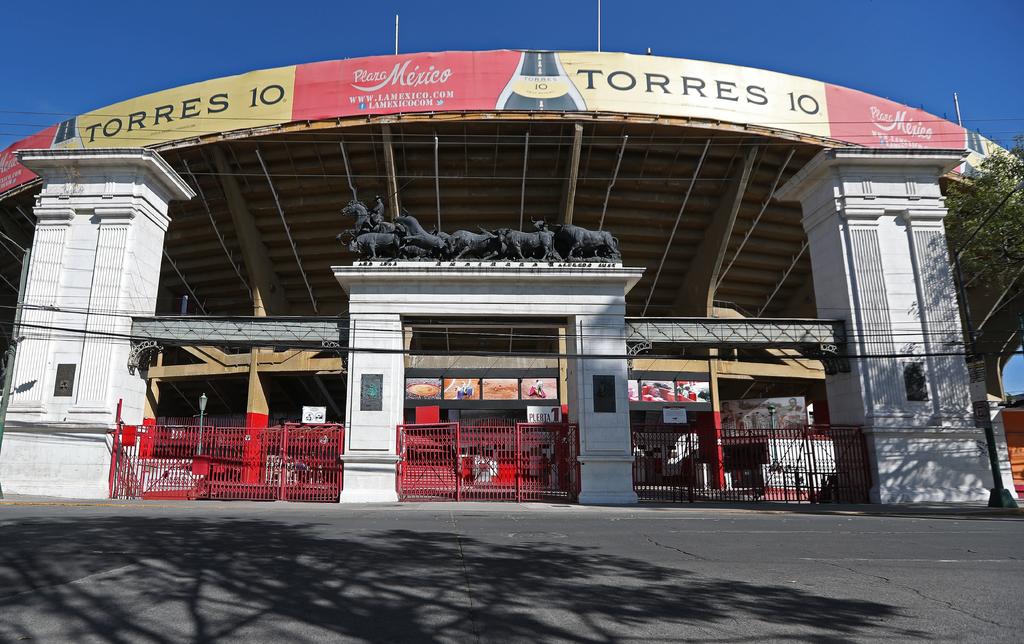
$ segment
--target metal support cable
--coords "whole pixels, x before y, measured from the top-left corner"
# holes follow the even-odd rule
[[[787,279],[789,275],[806,250],[809,244],[809,243],[806,239],[802,245],[800,250],[784,273],[782,277],[775,287],[763,306],[757,311],[757,317],[761,317],[763,313],[773,300],[775,296]]]
[[[737,248],[731,259],[721,274],[717,282],[714,286],[714,293],[718,293],[717,292],[727,274],[739,256],[759,222],[773,198],[782,176],[795,153],[795,148],[791,148],[785,160],[780,167],[778,172],[771,186],[769,193],[762,204],[758,213],[745,233],[743,238]]]
[[[29,223],[30,225],[34,227],[36,222],[28,215],[20,205],[16,205],[15,208]]]
[[[603,226],[605,219],[606,212],[611,192],[616,181],[624,154],[629,137],[628,135],[623,135],[623,138],[611,179],[607,189],[602,209],[598,230],[603,230]]]
[[[199,309],[204,315],[208,314],[205,308],[191,286],[187,281],[179,269],[174,261],[164,248],[163,255],[174,271],[188,292],[192,297]]]
[[[707,140],[699,160],[684,197],[684,199],[677,214],[674,224],[657,269],[655,277],[650,289],[643,309],[641,315],[646,315],[647,310],[654,293],[662,271],[664,263],[672,244],[683,213],[684,212],[700,171],[706,158],[711,142],[710,138]]]
[[[213,216],[207,200],[200,184],[192,172],[187,161],[188,160],[182,159],[185,171],[191,178],[210,221],[212,227],[221,246],[238,277],[249,294],[250,300],[254,300],[252,290],[227,246],[224,236],[220,231]]]
[[[290,229],[277,193],[258,147],[256,147],[255,152],[266,178],[274,201],[296,261],[311,301],[314,312],[318,313],[318,307],[306,273],[302,265],[301,260],[297,246],[291,234]]]

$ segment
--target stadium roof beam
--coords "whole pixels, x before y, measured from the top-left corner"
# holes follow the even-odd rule
[[[196,191],[208,217],[216,237],[228,260],[245,289],[249,294],[250,301],[253,299],[253,293],[251,288],[242,274],[241,270],[227,246],[224,235],[220,232],[201,185],[197,178],[193,174],[186,159],[182,158],[182,162],[185,168],[185,172],[191,179],[193,184],[195,185]]]
[[[35,227],[35,222],[25,211],[20,204],[15,205],[15,209],[24,217],[33,228]]]
[[[564,195],[564,206],[561,213],[560,222],[564,224],[572,224],[575,201],[583,133],[583,126],[577,122],[574,126],[574,131],[566,185]]]
[[[24,250],[24,247],[31,245],[31,237],[27,238],[23,228],[15,224],[12,217],[8,216],[0,217],[0,229],[7,235],[11,242],[15,243]],[[5,215],[10,215],[10,211],[4,208]]]
[[[524,211],[525,205],[525,191],[527,174],[529,151],[529,145],[530,135],[528,127],[525,134],[524,151],[521,190],[520,209],[519,218],[519,229],[522,230],[523,226]],[[468,152],[466,157],[468,160]]]
[[[345,146],[344,139],[343,137],[339,139],[339,145],[342,157],[347,183],[352,194],[352,199],[357,200],[357,192],[352,180],[352,174],[348,155]]]
[[[711,313],[715,289],[735,223],[760,147],[753,144],[747,151],[741,166],[729,182],[705,231],[704,237],[691,260],[689,269],[684,277],[672,308],[675,313],[704,316]]]
[[[624,134],[622,142],[616,160],[614,168],[606,193],[603,203],[599,223],[598,230],[603,230],[604,221],[611,192],[615,184],[619,172],[626,147],[629,138],[629,134]]]
[[[225,362],[195,354],[204,362],[188,364],[160,364],[148,367],[147,379],[162,381],[183,380],[193,380],[225,375],[245,375],[250,372],[253,359],[255,359],[258,373],[294,374],[311,373],[341,373],[345,370],[343,360],[340,356],[324,357],[315,357],[320,352],[313,350],[268,351],[255,349],[250,352],[226,356],[231,359]]]
[[[816,313],[816,309],[813,305],[813,298],[814,294],[812,277],[809,273],[800,285],[794,290],[785,303],[781,310],[790,315],[804,315],[805,310],[812,314]]]
[[[220,183],[242,252],[252,291],[253,313],[258,316],[288,314],[290,306],[285,296],[285,291],[274,268],[268,252],[254,218],[249,209],[242,191],[220,146],[211,146],[211,153],[216,170],[220,178]]]
[[[184,287],[192,297],[194,300],[196,305],[203,314],[206,315],[207,311],[194,290],[184,276],[174,260],[169,255],[165,247],[163,250],[163,256],[170,265]]]
[[[387,124],[382,125],[382,139],[384,151],[388,196],[387,196],[390,213],[390,217],[392,221],[401,214],[401,206],[398,192],[397,173],[392,142],[392,135],[390,126]]]
[[[770,304],[782,286],[788,278],[791,272],[803,255],[808,246],[808,241],[805,240],[797,254],[796,254],[767,299],[757,312],[757,317],[761,316]]]
[[[642,315],[646,315],[647,310],[656,288],[667,256],[675,237],[682,215],[685,210],[688,203],[697,178],[702,168],[711,144],[710,137],[706,142],[693,174],[691,178],[682,203],[676,215],[673,227],[665,246],[653,281],[650,288],[642,311]]]
[[[747,229],[740,243],[734,253],[732,258],[722,271],[715,285],[714,289],[715,293],[721,285],[729,271],[740,255],[749,239],[759,223],[774,195],[781,179],[796,151],[795,147],[789,149],[789,151],[785,159],[781,165],[772,183],[768,194],[762,203],[759,211]]]
[[[318,374],[314,373],[313,376],[313,380],[323,397],[335,416],[340,418],[343,414],[343,410],[340,409],[334,398],[330,393]]]
[[[314,313],[318,313],[318,307],[317,302],[310,285],[308,277],[302,263],[299,251],[293,237],[286,217],[270,175],[264,162],[258,146],[257,145],[255,152],[267,181],[278,213],[287,238],[291,248],[297,265],[308,293]]]

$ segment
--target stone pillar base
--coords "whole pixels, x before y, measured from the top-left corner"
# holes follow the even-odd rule
[[[868,450],[877,476],[870,493],[872,503],[984,502],[988,500],[992,481],[983,431],[978,429],[929,427],[925,428],[901,429],[865,428]]]
[[[109,497],[110,442],[104,427],[90,432],[78,427],[75,431],[60,431],[55,428],[36,428],[23,432],[9,426],[3,438],[3,458],[0,462],[0,481],[4,494],[19,494],[81,499],[105,499]]]
[[[581,490],[579,503],[584,505],[593,504],[636,504],[639,500],[633,489],[632,468],[634,460],[632,456],[580,456],[578,460],[581,464]]]
[[[344,503],[392,503],[398,501],[397,488],[397,456],[384,454],[349,454],[342,456],[344,462],[343,477],[343,488],[339,500]]]

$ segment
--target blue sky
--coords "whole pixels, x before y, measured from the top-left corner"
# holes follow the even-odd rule
[[[247,1],[97,2],[6,2],[3,10],[3,85],[0,91],[0,148],[65,117],[143,94],[191,82],[268,67],[393,52],[393,14],[401,14],[401,52],[508,48],[596,50],[596,0],[519,0],[515,2],[398,0],[375,2],[342,0],[328,3]],[[642,53],[649,47],[657,54],[760,67],[840,84],[893,99],[954,119],[952,92],[959,92],[965,125],[1005,144],[1024,131],[1024,36],[1024,0],[735,1],[603,0],[602,50]],[[1024,361],[1017,360],[1008,373],[1007,390],[1024,391]]]

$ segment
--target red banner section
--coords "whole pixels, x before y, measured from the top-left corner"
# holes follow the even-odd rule
[[[490,52],[458,52],[384,56],[307,64],[296,67],[293,120],[306,120],[366,114],[494,109],[498,96],[514,72],[521,56],[518,51],[494,51]]]
[[[17,162],[14,152],[20,149],[27,149],[50,148],[58,126],[54,125],[40,132],[15,143],[0,152],[0,194],[34,179],[37,175]]]
[[[966,131],[953,123],[917,109],[859,91],[833,85],[826,83],[826,93],[830,123],[831,137],[866,147],[897,148],[938,148],[961,149],[966,148]]]

